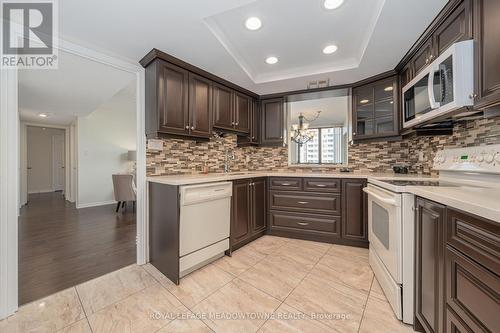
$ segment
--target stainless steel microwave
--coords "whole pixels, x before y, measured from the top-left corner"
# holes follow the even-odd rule
[[[474,84],[474,68],[473,39],[455,43],[429,65],[406,85],[402,88],[403,114],[403,128],[410,128],[430,121],[437,118],[441,119],[452,115],[454,111],[473,105],[474,98],[473,94]]]

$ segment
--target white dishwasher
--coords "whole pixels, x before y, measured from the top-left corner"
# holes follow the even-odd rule
[[[179,248],[180,259],[179,264],[180,278],[218,258],[223,256],[225,251],[229,249],[230,220],[231,208],[232,182],[220,182],[197,185],[188,185],[180,187],[180,224],[179,228],[180,238]]]

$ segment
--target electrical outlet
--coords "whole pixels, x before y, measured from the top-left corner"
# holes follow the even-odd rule
[[[150,150],[155,150],[159,151],[163,150],[163,141],[161,140],[154,139],[150,139],[149,141],[148,139],[147,148]]]

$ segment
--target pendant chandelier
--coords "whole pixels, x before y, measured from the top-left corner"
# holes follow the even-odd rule
[[[304,122],[306,121],[311,122],[317,119],[322,111],[317,111],[316,115],[312,120],[308,120],[301,112],[298,118],[298,124],[293,124],[291,130],[291,140],[295,142],[300,146],[301,146],[315,138],[314,137],[314,131],[308,131],[309,127],[309,123]]]

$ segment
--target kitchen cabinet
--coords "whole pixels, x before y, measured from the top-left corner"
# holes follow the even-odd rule
[[[212,81],[211,81],[193,73],[189,73],[189,127],[190,125],[189,131],[191,135],[199,137],[210,137],[212,129]]]
[[[213,88],[213,113],[214,117],[213,122],[213,126],[217,128],[222,129],[232,130],[234,127],[233,96],[233,92],[230,88],[214,83]]]
[[[261,144],[269,146],[274,145],[283,145],[284,125],[284,102],[282,98],[276,98],[278,99],[261,100]]]
[[[500,2],[497,0],[474,0],[474,5],[473,10],[474,20],[475,58],[475,108],[483,109],[500,104],[500,62],[497,60],[500,59],[500,22],[498,18],[500,17]]]
[[[443,279],[444,273],[443,266],[443,229],[445,221],[445,206],[433,202],[422,198],[417,198],[416,205],[417,212],[416,216],[415,257],[415,316],[423,328],[426,333],[433,333],[442,332],[444,312],[443,314],[444,305],[443,303],[444,297]]]
[[[151,137],[156,137],[160,135],[169,135],[186,137],[207,138],[211,135],[212,99],[212,82],[207,79],[165,61],[158,59],[146,68],[146,136]]]
[[[366,179],[352,179],[301,177],[270,177],[268,181],[269,185],[268,214],[268,233],[273,235],[363,247],[368,247],[367,234],[367,220],[366,209],[367,202],[362,188],[366,185]]]
[[[368,234],[367,211],[367,197],[363,190],[366,185],[366,180],[349,179],[351,180],[342,180],[342,238],[348,240],[364,242],[368,245]]]
[[[266,221],[266,182],[265,178],[258,178],[254,179],[243,179],[233,181],[232,212],[232,216],[230,238],[230,244],[231,250],[235,250],[263,234],[267,226]]]
[[[251,112],[251,116],[250,133],[249,140],[251,144],[259,144],[260,142],[260,111],[259,104],[257,100],[252,100],[251,106],[252,106]]]
[[[188,126],[188,71],[176,66],[163,61],[159,61],[156,68],[157,72],[153,79],[157,80],[153,89],[157,89],[156,101],[149,101],[148,107],[153,107],[152,103],[157,106],[157,110],[150,110],[156,114],[158,119],[154,127],[153,131],[163,133],[185,135],[187,131],[185,126]]]
[[[352,94],[353,102],[353,131],[352,135],[354,140],[371,139],[395,136],[399,135],[399,115],[398,76],[392,76],[360,86],[353,88]]]
[[[400,76],[402,84],[401,88],[403,87],[417,75],[434,60],[453,44],[456,42],[467,40],[473,38],[473,24],[472,5],[474,0],[451,0],[427,30],[428,32],[421,37],[422,43],[415,49],[410,51],[411,57],[404,61],[405,64],[400,71]]]
[[[456,325],[455,316],[460,317],[463,327],[462,332],[494,332],[500,327],[500,282],[500,225],[496,222],[474,216],[448,207],[447,214],[447,220],[445,226],[446,244],[445,267],[446,302],[447,306],[446,319],[447,331],[449,331]]]
[[[251,104],[251,98],[238,92],[234,92],[234,126],[235,130],[242,132],[249,133],[250,131],[250,126]]]
[[[213,102],[214,116],[213,126],[216,128],[233,132],[250,134],[250,120],[252,101],[250,97],[218,84],[214,84]]]

